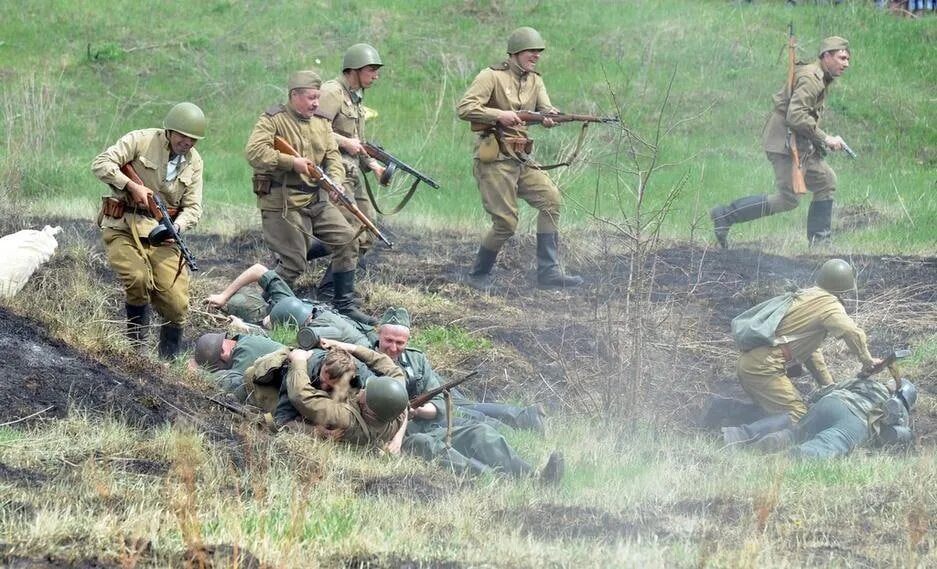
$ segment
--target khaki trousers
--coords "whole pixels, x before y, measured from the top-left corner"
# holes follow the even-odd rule
[[[473,173],[476,179],[484,208],[491,218],[492,226],[483,239],[482,246],[491,251],[499,251],[505,242],[515,233],[518,222],[518,198],[522,199],[539,211],[537,221],[537,233],[557,233],[561,206],[561,197],[559,191],[548,176],[542,171],[527,166],[515,160],[500,160],[492,162],[483,162],[476,158],[474,162]]]
[[[345,178],[343,186],[349,196],[353,195],[357,206],[368,219],[374,222],[376,214],[364,186],[363,173],[358,165],[357,160],[343,154],[343,163],[345,167]],[[341,207],[341,212],[355,233],[358,233],[357,241],[359,250],[358,255],[363,256],[373,247],[374,237],[368,230],[362,229],[363,225],[347,208]]]
[[[770,215],[791,210],[796,208],[801,197],[794,193],[792,177],[792,160],[791,155],[767,152],[767,157],[774,168],[776,192],[767,196],[768,205]],[[831,200],[836,189],[837,181],[835,173],[822,157],[813,152],[802,161],[802,169],[807,189],[812,195],[812,201],[822,201]]]
[[[807,412],[807,408],[797,389],[785,372],[785,360],[779,347],[762,346],[741,354],[737,363],[737,373],[742,387],[753,401],[769,414],[788,413],[794,423]]]

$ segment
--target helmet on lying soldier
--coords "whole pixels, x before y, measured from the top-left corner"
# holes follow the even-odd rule
[[[409,401],[407,390],[402,382],[387,376],[379,376],[368,379],[365,388],[365,401],[368,407],[380,421],[387,422],[399,415],[407,408]]]
[[[289,297],[283,299],[276,303],[270,312],[270,320],[272,325],[277,325],[299,327],[306,323],[313,311],[313,307],[306,303],[295,297]]]
[[[840,295],[852,291],[856,289],[856,282],[854,270],[850,264],[842,259],[835,258],[827,261],[820,268],[817,276],[816,285],[835,295]]]

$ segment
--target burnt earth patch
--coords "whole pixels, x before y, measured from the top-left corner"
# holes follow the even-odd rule
[[[612,542],[616,540],[632,538],[642,535],[654,535],[660,538],[669,537],[669,532],[662,529],[656,518],[637,521],[624,518],[599,509],[579,506],[566,506],[558,504],[539,504],[530,506],[496,511],[495,516],[508,526],[519,528],[522,535],[551,540],[585,539],[603,542]]]
[[[426,502],[434,500],[449,494],[450,490],[437,484],[428,478],[421,476],[381,476],[364,479],[359,485],[359,493],[366,496],[375,497],[393,497]]]

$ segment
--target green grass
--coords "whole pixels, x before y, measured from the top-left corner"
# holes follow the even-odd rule
[[[610,114],[620,111],[624,123],[645,139],[652,139],[670,78],[675,77],[661,123],[671,130],[660,139],[660,163],[671,164],[652,177],[647,206],[659,205],[666,190],[687,174],[690,180],[665,227],[665,235],[682,238],[711,205],[744,195],[770,191],[773,180],[758,139],[772,96],[783,80],[786,25],[793,18],[804,58],[810,58],[823,35],[846,35],[853,47],[853,66],[832,88],[824,121],[826,131],[843,135],[861,157],[854,163],[836,155],[829,160],[839,175],[838,204],[867,204],[883,216],[868,227],[849,231],[841,246],[869,252],[927,251],[934,243],[937,209],[933,196],[937,146],[930,91],[937,80],[937,32],[929,19],[905,20],[872,8],[870,2],[806,3],[793,9],[776,2],[671,2],[665,7],[649,0],[626,2],[375,2],[314,6],[294,0],[259,6],[231,1],[161,5],[159,19],[146,4],[118,1],[92,4],[46,0],[0,7],[0,71],[4,78],[1,96],[5,131],[0,169],[1,191],[37,212],[71,211],[92,217],[102,187],[87,170],[93,156],[128,130],[159,125],[171,103],[190,99],[205,108],[210,134],[198,146],[206,161],[204,229],[224,232],[234,218],[251,219],[253,201],[243,149],[250,127],[264,108],[283,99],[285,77],[298,68],[317,67],[326,78],[336,75],[344,48],[358,41],[371,41],[386,61],[379,83],[367,93],[366,103],[381,114],[368,128],[372,138],[445,184],[440,191],[422,190],[400,220],[410,223],[480,228],[486,225],[470,172],[471,135],[453,107],[479,69],[500,59],[507,34],[518,25],[536,26],[549,45],[540,66],[554,102],[564,110]],[[623,171],[633,165],[617,145],[623,133],[594,124],[580,164],[554,175],[567,197],[566,223],[587,224],[593,215],[616,217],[619,200],[631,212],[636,177]],[[768,247],[802,249],[802,215],[791,214],[738,228],[736,240],[759,240],[766,233]],[[533,131],[545,161],[575,140],[577,126]],[[522,229],[530,230],[533,217],[525,208]],[[390,192],[400,196],[404,180]]]
[[[424,350],[440,346],[444,346],[454,350],[468,352],[479,350],[486,350],[492,348],[492,343],[489,339],[477,336],[464,328],[459,326],[434,326],[419,329],[412,337],[411,342],[412,346]]]

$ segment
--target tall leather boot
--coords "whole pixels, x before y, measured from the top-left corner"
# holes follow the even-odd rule
[[[158,353],[160,358],[166,360],[172,360],[179,354],[181,346],[183,333],[183,328],[180,324],[164,323],[161,327],[158,348]]]
[[[828,244],[831,240],[831,233],[833,200],[824,200],[810,202],[807,219],[807,232],[808,244],[812,246],[817,245]]]
[[[330,251],[324,242],[312,236],[310,246],[307,252],[306,256],[307,262],[330,255]]]
[[[753,442],[771,433],[792,428],[792,422],[788,413],[769,416],[749,424],[735,427],[726,427],[722,429],[723,437],[724,441],[727,445]]]
[[[377,325],[377,320],[361,311],[356,305],[355,300],[354,281],[355,271],[346,271],[344,272],[333,272],[334,290],[334,297],[332,303],[339,313],[361,323],[372,326]]]
[[[150,308],[149,304],[141,305],[134,305],[127,303],[125,307],[127,319],[127,335],[130,341],[138,348],[143,346],[147,337],[150,320]]]
[[[492,251],[482,246],[480,246],[474,263],[464,282],[475,289],[482,290],[486,290],[490,289],[493,283],[491,272],[497,257],[499,251]]]
[[[331,261],[322,276],[316,288],[316,297],[319,302],[327,302],[333,300],[335,296],[335,289],[333,269]]]
[[[716,206],[709,211],[714,227],[714,235],[722,248],[728,248],[727,239],[730,227],[734,224],[750,221],[770,214],[766,195],[750,196],[738,199],[725,206]]]
[[[574,287],[581,286],[584,282],[582,278],[578,276],[565,274],[560,267],[558,259],[558,233],[537,233],[537,258],[538,266],[537,273],[538,285],[542,287]]]

